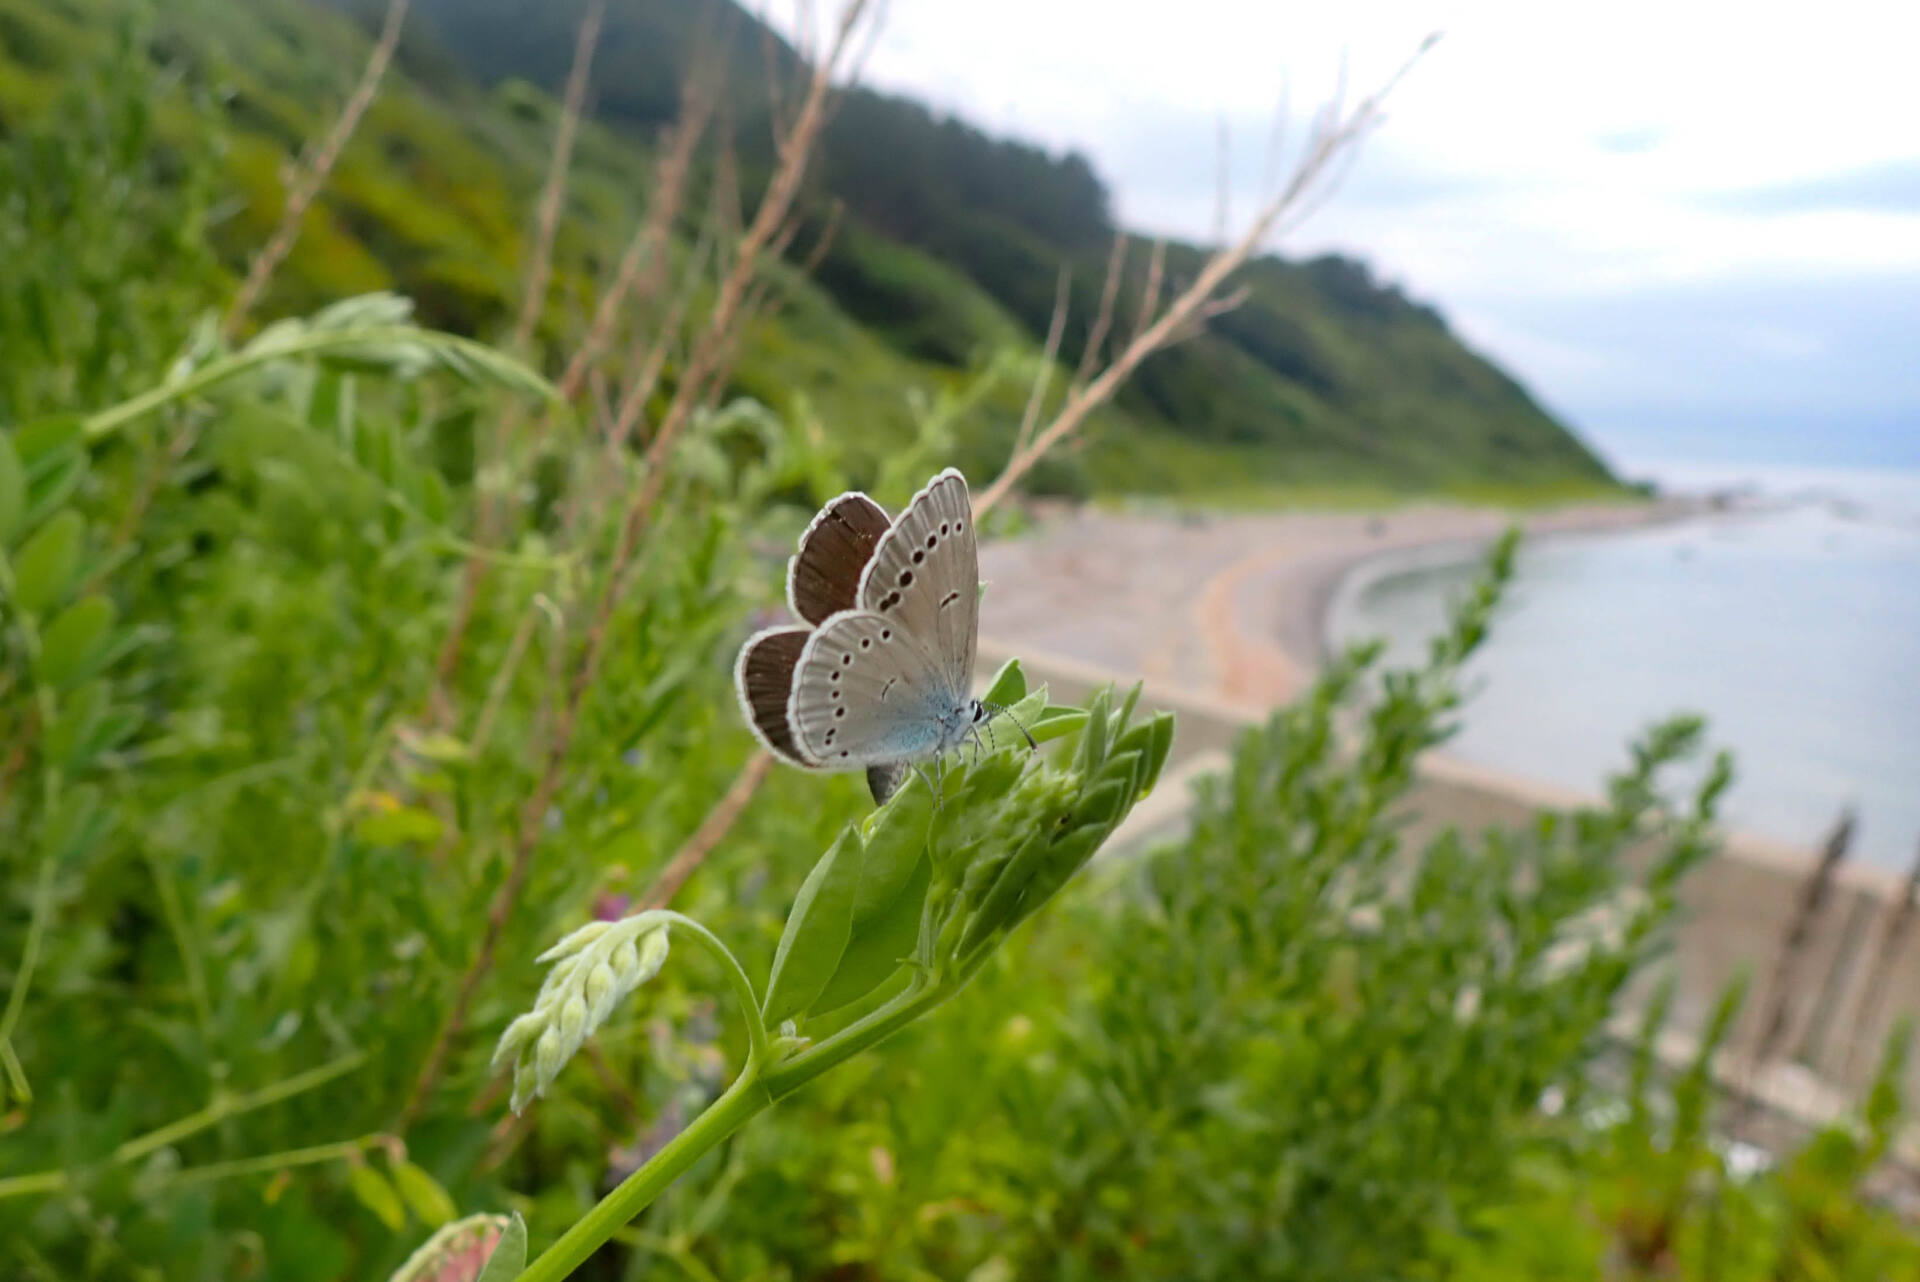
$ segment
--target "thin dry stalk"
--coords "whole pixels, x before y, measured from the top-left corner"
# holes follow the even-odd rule
[[[646,909],[665,908],[681,888],[729,832],[770,773],[774,761],[769,753],[759,749],[748,759],[727,790],[692,834],[664,867],[641,897],[640,906]]]
[[[222,321],[222,336],[231,340],[263,295],[274,274],[296,243],[306,211],[319,193],[374,97],[395,53],[410,0],[389,0],[382,30],[358,83],[329,134],[290,184],[282,218],[274,234],[250,265],[249,272]]]
[[[612,286],[600,303],[591,327],[557,387],[563,402],[575,399],[587,371],[602,352],[619,310],[632,290],[644,262],[664,263],[664,244],[683,195],[686,174],[712,102],[706,78],[696,72],[682,92],[683,119],[677,127],[675,145],[663,156],[646,222],[624,252]],[[556,142],[555,156],[540,203],[539,222],[516,339],[516,348],[530,340],[546,291],[553,239],[564,197],[567,171],[603,13],[603,0],[595,0],[577,32],[575,56]],[[437,657],[429,704],[443,720],[450,714],[447,690],[457,669],[478,598],[490,568],[482,550],[496,539],[504,519],[507,448],[513,426],[510,409],[499,421],[491,446],[492,469],[482,479],[474,553],[466,562],[447,632]],[[650,284],[642,293],[649,296],[658,284]],[[542,423],[552,423],[553,411],[549,410]]]
[[[1071,269],[1063,264],[1057,276],[1055,301],[1041,359],[1014,443],[1014,453],[1018,453],[1026,447],[1035,428],[1049,385],[1062,340],[1070,301]]]
[[[510,340],[512,352],[523,355],[531,344],[535,328],[546,309],[554,246],[567,189],[568,176],[604,10],[604,0],[590,0],[576,34],[576,43],[549,165],[536,208],[534,232],[525,267],[520,311]],[[455,614],[461,625],[455,634],[457,640],[471,614],[471,600],[486,572],[480,551],[495,542],[510,513],[510,445],[521,420],[518,406],[508,406],[496,417],[487,456],[490,464],[482,469],[475,539],[476,549],[463,580],[463,599]]]
[[[608,622],[625,585],[626,571],[668,473],[665,463],[678,435],[702,402],[709,380],[724,375],[723,357],[732,349],[741,311],[760,264],[761,255],[786,222],[823,125],[835,75],[866,6],[866,0],[848,0],[826,55],[815,65],[807,95],[780,150],[779,161],[749,228],[743,233],[732,264],[719,289],[709,320],[689,355],[674,396],[646,451],[644,476],[623,521],[619,543],[586,640],[586,649],[559,725],[564,737],[570,735],[573,715],[596,674]]]
[[[845,212],[845,202],[836,199],[830,205],[826,222],[816,242],[801,265],[801,275],[812,276],[831,249],[839,231]]]
[[[1746,1062],[1747,1079],[1775,1054],[1789,1027],[1793,996],[1814,926],[1830,896],[1834,877],[1851,844],[1855,823],[1854,813],[1844,812],[1826,841],[1821,856],[1802,887],[1800,898],[1782,939],[1764,1003],[1760,1007],[1759,1033]],[[1751,1090],[1743,1089],[1740,1093],[1749,1108],[1755,1103]]]
[[[1072,381],[1074,387],[1083,386],[1095,367],[1110,327],[1124,269],[1129,240],[1126,232],[1117,232],[1110,255],[1095,322],[1089,333],[1083,352]]]
[[[583,111],[593,58],[604,16],[605,0],[590,0],[576,33],[576,41],[552,155],[537,209],[535,237],[523,280],[521,309],[512,336],[512,351],[524,353],[545,306],[551,274],[553,250],[568,184],[568,174]]]
[[[764,248],[785,222],[822,126],[834,76],[865,7],[865,0],[848,0],[827,55],[816,64],[806,98],[781,149],[777,167],[717,297],[711,317],[694,348],[670,406],[646,453],[646,475],[623,520],[620,540],[600,593],[573,677],[554,711],[541,774],[521,813],[508,870],[493,898],[481,940],[402,1112],[402,1123],[411,1123],[436,1088],[455,1038],[460,1034],[478,987],[493,965],[501,937],[525,886],[546,814],[558,793],[562,771],[586,696],[596,676],[610,624],[651,509],[665,483],[667,453],[699,404],[708,379],[723,373],[719,365]]]
[[[712,262],[719,253],[719,229],[724,219],[720,194],[716,191],[693,251],[687,261],[683,281],[637,364],[636,372],[622,392],[606,433],[606,443],[610,456],[624,450],[655,391],[666,366],[674,351],[674,341],[683,331],[685,318],[691,311]],[[608,470],[609,484],[618,474]]]
[[[1858,1032],[1849,1049],[1842,1080],[1851,1080],[1856,1061],[1868,1051],[1871,1032],[1878,1024],[1890,987],[1888,982],[1916,918],[1920,916],[1920,846],[1917,845],[1913,862],[1899,899],[1892,908],[1890,918],[1877,946],[1873,963],[1852,1025]]]
[[[543,595],[536,595],[511,638],[507,651],[489,686],[488,695],[469,738],[470,747],[476,754],[482,751],[490,739],[494,725],[540,619],[544,615],[554,623],[556,638],[562,636],[563,620],[557,608]]]
[[[1048,451],[1079,429],[1094,410],[1108,401],[1147,357],[1186,334],[1226,281],[1256,253],[1318,189],[1333,164],[1376,123],[1384,99],[1437,37],[1429,37],[1409,62],[1379,90],[1345,114],[1333,106],[1321,113],[1308,147],[1287,183],[1256,215],[1236,242],[1213,253],[1194,280],[1103,370],[1084,387],[1072,393],[1055,418],[1026,448],[1016,451],[1001,474],[974,502],[977,516],[989,512]]]
[[[659,157],[647,218],[631,239],[617,267],[614,278],[598,305],[591,325],[557,385],[560,397],[569,400],[576,394],[587,373],[608,350],[618,317],[631,296],[650,298],[657,293],[667,274],[666,242],[684,199],[686,184],[699,143],[713,114],[714,100],[712,81],[704,75],[691,76],[682,97],[679,121],[672,132],[671,143]],[[643,266],[648,269],[644,285],[640,279]]]
[[[1147,277],[1142,290],[1139,307],[1136,313],[1131,331],[1136,340],[1145,331],[1158,308],[1164,273],[1166,242],[1163,238],[1154,242],[1150,255]]]
[[[787,117],[788,112],[787,88],[782,82],[779,67],[779,40],[764,3],[758,15],[763,36],[762,49],[770,125],[774,145],[777,149],[788,130]]]

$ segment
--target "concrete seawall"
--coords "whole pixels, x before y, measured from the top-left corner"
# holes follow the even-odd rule
[[[1784,974],[1781,961],[1816,866],[1815,853],[1739,833],[1728,833],[1719,852],[1684,882],[1676,952],[1666,963],[1678,979],[1674,1010],[1660,1048],[1663,1059],[1678,1063],[1692,1057],[1695,1035],[1724,987],[1744,972],[1750,981],[1744,1015],[1716,1065],[1721,1082],[1802,1130],[1846,1114],[1866,1089],[1889,1031],[1902,1014],[1920,1020],[1920,917],[1902,930],[1902,880],[1877,869],[1843,864],[1836,870],[1822,903],[1809,919]],[[1526,824],[1537,812],[1597,804],[1597,799],[1427,754],[1409,801],[1411,844],[1448,827],[1467,831]],[[1180,727],[1163,785],[1141,806],[1116,839],[1137,847],[1182,830],[1191,778],[1221,767],[1238,732],[1266,716],[1262,706],[1240,706],[1149,679],[1143,702],[1177,712]],[[981,670],[990,671],[1017,651],[1032,682],[1047,682],[1062,702],[1080,702],[1097,686],[1134,676],[981,638]],[[1920,1163],[1920,1146],[1911,1130],[1901,1150],[1904,1165]],[[1909,1098],[1920,1096],[1920,1056],[1909,1071]],[[1645,983],[1620,1014],[1621,1031],[1633,1028],[1632,1012]],[[1754,1062],[1754,1051],[1764,1042],[1773,1047],[1764,1062]]]

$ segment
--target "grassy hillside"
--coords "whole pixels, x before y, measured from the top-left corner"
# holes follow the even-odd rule
[[[845,205],[839,232],[809,278],[793,272],[782,307],[755,326],[731,389],[816,422],[849,444],[857,472],[913,431],[929,405],[966,396],[972,408],[955,423],[959,461],[971,471],[994,471],[1013,438],[1063,262],[1074,272],[1065,350],[1076,356],[1095,309],[1113,231],[1105,189],[1084,161],[990,138],[904,100],[859,91],[844,101],[811,182],[810,209]],[[1212,332],[1153,358],[1080,449],[1034,476],[1042,488],[1218,494],[1286,487],[1550,492],[1610,486],[1604,467],[1510,378],[1457,342],[1436,313],[1371,280],[1364,265],[1332,258],[1297,264],[1272,256],[1253,265],[1246,306],[1213,322]],[[429,323],[483,336],[503,333],[517,307],[525,240],[558,113],[552,94],[565,75],[582,0],[417,0],[399,65],[309,217],[269,307],[301,310],[344,294],[386,287],[414,296]],[[161,118],[217,120],[225,186],[209,217],[221,263],[235,274],[279,218],[286,157],[325,130],[365,56],[374,0],[342,0],[338,10],[303,0],[173,0],[143,38],[170,88],[155,92]],[[766,167],[766,33],[743,11],[660,0],[614,0],[595,63],[595,122],[583,131],[560,237],[544,346],[557,363],[643,209],[656,132],[672,116],[680,75],[703,42],[727,41],[726,105],[747,189]],[[56,84],[104,46],[130,0],[0,0],[0,123],[46,109]],[[1170,278],[1195,271],[1199,249],[1169,246]],[[793,75],[792,52],[774,42],[775,65]],[[1133,289],[1145,274],[1144,250],[1131,263]]]

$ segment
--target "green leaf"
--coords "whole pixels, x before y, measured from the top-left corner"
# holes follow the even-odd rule
[[[46,733],[45,748],[49,763],[62,770],[74,770],[94,747],[96,734],[108,709],[110,693],[106,681],[95,680],[87,683],[59,701],[55,715]]]
[[[981,701],[990,705],[1007,707],[1019,703],[1027,695],[1027,682],[1020,660],[1014,657],[1008,660],[994,677]]]
[[[15,600],[22,610],[36,617],[63,598],[72,584],[78,566],[86,523],[80,512],[64,508],[24,543],[15,560]]]
[[[1125,778],[1114,778],[1101,783],[1082,796],[1074,814],[1075,825],[1103,829],[1111,826],[1118,816],[1124,812],[1133,792],[1130,781]],[[1126,754],[1126,758],[1114,758],[1115,762],[1125,760],[1129,771],[1138,760],[1136,754]]]
[[[96,594],[82,598],[53,619],[41,634],[40,677],[56,689],[65,689],[91,675],[96,664],[106,650],[117,614],[112,602],[103,596]]]
[[[66,862],[87,849],[99,833],[104,817],[101,807],[101,789],[95,784],[81,784],[67,789],[44,822],[42,837],[45,851],[57,862]]]
[[[390,1173],[392,1183],[407,1206],[422,1223],[437,1228],[453,1220],[457,1213],[457,1206],[445,1189],[425,1170],[407,1160],[392,1163]]]
[[[9,437],[0,437],[0,548],[10,543],[12,538],[23,524],[26,512],[26,476],[13,442]]]
[[[1006,922],[1009,931],[1044,906],[1089,859],[1109,834],[1098,826],[1077,830],[1051,848],[1025,886],[1015,909]]]
[[[14,443],[19,459],[26,467],[30,476],[40,471],[49,457],[77,444],[82,436],[84,419],[77,415],[61,415],[43,419],[21,426],[14,435]]]
[[[837,968],[849,942],[864,853],[857,829],[850,824],[810,873],[797,896],[775,955],[762,1013],[769,1027],[805,1012],[818,997]]]
[[[88,460],[83,451],[75,449],[56,456],[28,470],[26,510],[21,526],[22,530],[32,529],[51,514],[65,505],[86,473]]]
[[[1108,721],[1111,706],[1112,686],[1107,686],[1095,693],[1088,706],[1079,759],[1079,767],[1083,773],[1090,774],[1095,771],[1106,754]]]
[[[1042,743],[1071,734],[1086,723],[1087,715],[1082,709],[1053,706],[1043,710],[1038,720],[1026,726],[1035,743]]]
[[[404,1227],[406,1219],[405,1208],[391,1183],[382,1174],[365,1164],[352,1166],[348,1174],[349,1187],[356,1199],[394,1232]]]
[[[525,1269],[527,1250],[527,1234],[523,1219],[516,1211],[475,1282],[512,1282]]]
[[[881,912],[857,926],[831,978],[811,1007],[816,1011],[832,1011],[863,998],[883,982],[912,954],[919,937],[922,913],[931,879],[932,861],[923,855],[913,866],[907,883]]]
[[[1156,784],[1167,760],[1174,739],[1175,717],[1170,711],[1157,714],[1152,723],[1154,734],[1142,792],[1150,791]]]
[[[929,791],[914,778],[865,822],[864,853],[860,885],[855,901],[853,920],[856,933],[875,915],[892,904],[915,871],[926,848],[932,819],[933,799]]]
[[[445,830],[442,820],[431,811],[419,807],[382,805],[363,812],[354,823],[354,834],[361,840],[376,846],[401,846],[409,844],[429,844],[439,840]]]

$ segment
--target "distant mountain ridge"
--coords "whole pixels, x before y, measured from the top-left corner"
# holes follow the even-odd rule
[[[1397,492],[1496,490],[1537,493],[1612,487],[1606,466],[1508,375],[1458,342],[1438,313],[1375,281],[1363,263],[1332,257],[1297,263],[1269,255],[1246,270],[1247,301],[1199,336],[1149,360],[1078,452],[1038,478],[1052,488],[1223,494],[1273,487],[1354,487]],[[1107,191],[1087,160],[997,139],[908,100],[858,89],[843,98],[808,182],[807,207],[818,222],[836,200],[846,215],[811,281],[793,287],[785,311],[758,324],[743,349],[733,388],[788,412],[802,406],[865,452],[881,451],[914,427],[907,389],[956,389],[996,351],[1039,349],[1063,263],[1073,274],[1064,363],[1076,361],[1098,299],[1114,228]],[[363,288],[394,287],[416,297],[432,322],[480,334],[499,333],[517,305],[519,263],[584,0],[414,0],[400,61],[314,212],[277,291],[283,306],[295,309]],[[584,310],[642,206],[652,140],[676,109],[680,80],[698,51],[722,40],[726,113],[749,195],[768,166],[767,66],[791,83],[798,61],[786,43],[728,1],[611,0],[593,66],[595,128],[582,133],[559,251],[554,290]],[[174,0],[162,8],[155,54],[224,89],[232,168],[244,208],[220,232],[237,264],[277,217],[279,165],[325,127],[364,55],[383,0]],[[48,45],[77,48],[128,0],[0,0],[0,65],[46,63]],[[997,467],[1018,425],[1025,387],[999,388],[971,411],[962,443],[968,466]],[[1169,278],[1191,277],[1205,257],[1198,246],[1168,245]],[[1136,248],[1129,285],[1138,291],[1147,253]]]
[[[1333,257],[1296,265],[1271,256],[1254,267],[1248,304],[1213,324],[1211,335],[1153,359],[1121,401],[1134,416],[1199,443],[1274,448],[1293,465],[1261,471],[1373,480],[1388,484],[1609,480],[1605,466],[1512,379],[1453,340],[1439,314],[1374,281],[1364,264]],[[867,238],[907,245],[959,271],[1016,319],[1034,342],[1044,335],[1053,310],[1055,275],[1062,260],[1074,266],[1073,296],[1063,351],[1076,351],[1094,315],[1114,226],[1108,192],[1086,158],[994,138],[910,100],[856,88],[842,103],[817,168],[815,190],[844,202],[864,232],[844,238],[820,266],[817,277],[842,308],[918,357],[958,364],[980,337],[959,324],[928,323],[943,310],[938,295],[889,273]],[[764,91],[768,51],[789,83],[799,69],[787,43],[729,0],[717,7],[660,0],[613,0],[595,60],[600,118],[633,127],[663,123],[675,109],[674,89],[702,39],[728,32],[727,83],[749,162],[765,163]],[[573,34],[586,0],[415,0],[435,39],[484,80],[520,77],[556,92],[570,64]],[[1170,267],[1196,271],[1202,252],[1183,245],[1170,249]]]

